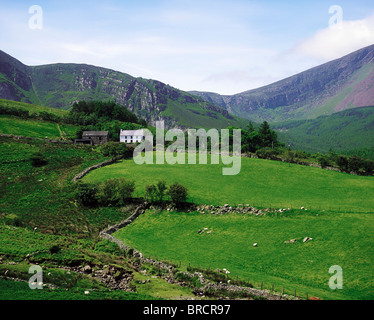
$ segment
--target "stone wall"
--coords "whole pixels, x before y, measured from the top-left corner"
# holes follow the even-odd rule
[[[148,206],[147,202],[137,207],[134,212],[130,217],[119,223],[109,227],[99,233],[99,236],[103,238],[113,242],[119,245],[120,248],[126,250],[130,249],[130,247],[126,246],[123,242],[111,235],[113,233],[128,225],[134,221],[140,214],[144,213]],[[135,256],[137,252],[139,256],[142,257],[141,253],[135,250],[134,251],[134,256]]]
[[[180,284],[178,280],[175,279],[175,274],[174,267],[166,263],[149,258],[143,257],[143,254],[135,249],[127,246],[121,241],[113,236],[111,235],[122,228],[127,226],[131,223],[150,206],[146,202],[136,208],[133,214],[127,219],[100,232],[99,236],[115,243],[122,249],[126,250],[133,249],[133,257],[138,258],[139,260],[139,266],[144,263],[152,264],[167,271],[167,274],[162,277],[170,283]],[[268,300],[288,300],[299,299],[296,297],[262,290],[246,287],[242,287],[225,283],[213,283],[205,279],[201,272],[188,273],[190,272],[181,272],[184,274],[192,278],[197,275],[203,287],[195,290],[195,293],[200,296],[205,295],[212,291],[219,292],[227,292],[238,293],[245,292],[252,296],[261,297]]]
[[[89,167],[84,170],[73,178],[73,182],[77,182],[77,180],[81,179],[92,170],[100,168],[114,163],[118,160],[122,159],[122,157],[116,157],[114,158]]]

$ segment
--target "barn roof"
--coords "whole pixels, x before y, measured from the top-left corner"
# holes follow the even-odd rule
[[[83,134],[83,136],[104,136],[108,135],[108,131],[84,131]]]

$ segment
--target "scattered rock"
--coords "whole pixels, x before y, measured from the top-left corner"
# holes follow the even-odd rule
[[[87,265],[86,266],[82,268],[82,270],[83,272],[88,274],[92,272],[92,270],[91,266]]]
[[[285,241],[285,243],[294,243],[298,240],[294,239],[290,239],[292,240]]]

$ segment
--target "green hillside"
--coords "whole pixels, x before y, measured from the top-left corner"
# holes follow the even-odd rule
[[[198,204],[204,204],[205,209],[193,212],[152,210],[115,234],[128,245],[139,250],[147,256],[180,263],[186,267],[190,265],[213,270],[217,268],[230,270],[230,276],[251,281],[258,289],[262,281],[268,290],[273,284],[279,293],[284,287],[290,295],[296,290],[305,297],[306,293],[326,299],[371,299],[373,287],[371,265],[373,259],[369,243],[374,240],[374,222],[372,218],[374,203],[372,196],[374,189],[374,178],[358,176],[317,168],[261,159],[243,158],[241,172],[236,176],[222,176],[223,165],[177,165],[137,165],[130,159],[92,171],[83,180],[97,185],[106,179],[121,177],[135,181],[137,198],[145,195],[145,186],[164,179],[168,186],[177,181],[187,187],[189,192],[188,201]],[[222,215],[211,214],[211,205],[226,205],[237,207],[253,206],[260,208],[291,209],[284,212],[274,212],[260,216],[237,213]],[[328,286],[329,275],[328,270],[331,265],[341,265],[345,273],[345,290],[333,292]],[[212,232],[201,235],[196,231],[206,228]],[[295,238],[298,242],[289,245],[283,242]],[[307,236],[314,239],[306,244],[302,240]],[[253,243],[258,243],[258,248],[253,248]]]
[[[35,120],[30,119],[26,120],[10,116],[6,116],[0,115],[0,133],[5,134],[36,138],[57,140],[59,139],[63,140],[69,137],[74,137],[77,131],[77,127],[72,125],[61,125],[57,123]]]
[[[0,108],[10,108],[7,110],[18,110],[23,111],[29,116],[19,116],[3,114],[0,114],[0,133],[4,134],[28,137],[46,139],[61,140],[65,140],[72,137],[75,137],[78,127],[73,125],[60,123],[52,121],[47,121],[39,118],[39,114],[53,115],[60,117],[68,115],[68,111],[26,103],[18,102],[2,99],[0,99]]]
[[[40,105],[27,103],[23,102],[15,101],[4,99],[0,99],[0,106],[5,107],[18,108],[16,109],[26,110],[30,112],[31,113],[35,113],[46,112],[60,116],[67,115],[68,111]]]
[[[240,173],[232,176],[222,175],[222,168],[229,167],[222,164],[216,165],[206,164],[180,164],[170,165],[148,164],[138,165],[132,160],[124,160],[118,163],[95,170],[84,177],[84,181],[98,183],[106,179],[122,177],[136,180],[136,192],[138,196],[144,196],[144,186],[164,179],[169,185],[176,181],[186,186],[189,191],[189,200],[195,203],[206,204],[223,205],[227,203],[231,205],[248,204],[263,207],[290,208],[297,208],[304,207],[324,210],[372,211],[374,207],[374,200],[372,196],[374,189],[374,177],[357,176],[329,170],[277,161],[249,158],[242,158]]]
[[[358,108],[345,110],[328,116],[321,116],[315,119],[294,121],[290,121],[281,123],[273,123],[272,128],[279,132],[280,140],[294,149],[299,149],[311,152],[327,152],[331,149],[335,151],[340,151],[357,149],[374,148],[374,107],[362,107]]]
[[[83,64],[66,64],[62,63],[38,66],[26,66],[16,59],[1,51],[0,52],[0,98],[24,102],[61,109],[69,109],[75,101],[113,101],[133,112],[140,118],[144,119],[151,124],[159,120],[164,120],[167,128],[178,126],[196,128],[225,128],[231,125],[240,127],[244,125],[243,120],[238,117],[231,115],[223,108],[189,93],[180,90],[156,80],[137,78],[130,75],[109,69]]]
[[[295,294],[304,298],[314,296],[326,299],[370,300],[374,298],[373,291],[374,287],[372,266],[373,258],[371,243],[374,239],[374,220],[372,214],[348,214],[307,212],[303,213],[293,212],[269,216],[259,216],[238,214],[214,215],[195,212],[187,213],[183,212],[155,211],[151,210],[141,216],[132,224],[113,234],[126,244],[137,249],[146,256],[157,257],[161,260],[174,261],[185,267],[189,265],[212,270],[225,268],[230,271],[230,277],[234,279],[238,278],[244,281],[249,281],[257,288],[264,288],[293,295]],[[331,290],[328,284],[331,276],[328,272],[331,265],[340,265],[343,270],[343,290]],[[301,240],[308,236],[313,239],[305,243]],[[284,243],[291,239],[296,239],[296,243]],[[196,231],[207,228],[206,232],[200,234]],[[254,247],[255,242],[258,246]]]

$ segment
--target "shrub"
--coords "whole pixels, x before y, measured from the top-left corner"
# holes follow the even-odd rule
[[[127,203],[132,197],[132,195],[135,189],[135,182],[131,180],[127,180],[124,178],[119,178],[118,193],[118,203],[119,205],[123,205]]]
[[[127,154],[127,148],[125,144],[123,143],[111,141],[107,143],[99,147],[101,148],[99,149],[103,156],[109,156],[113,158],[119,156],[126,156]]]
[[[76,184],[76,187],[74,195],[76,200],[81,204],[85,206],[94,206],[98,204],[98,189],[95,184],[88,183],[84,183],[80,181]]]
[[[329,163],[327,156],[320,154],[318,154],[317,159],[318,162],[322,169],[323,168],[328,167]]]
[[[59,252],[61,249],[58,245],[53,245],[49,250],[51,254],[55,254]]]
[[[108,205],[110,204],[114,204],[118,202],[118,179],[113,178],[115,179],[108,179],[103,182],[99,189],[99,195],[100,203]]]
[[[157,190],[156,191],[157,200],[161,202],[163,199],[165,192],[167,189],[166,182],[162,180],[163,181],[159,181],[156,185]]]
[[[278,150],[270,148],[263,148],[256,151],[256,154],[259,158],[273,160],[279,160],[278,158],[279,152]]]
[[[349,171],[348,160],[345,156],[339,155],[336,159],[336,163],[341,172],[347,172]]]
[[[130,180],[126,180],[125,178],[114,178],[103,181],[105,182],[99,186],[99,195],[100,203],[106,205],[124,205],[128,200],[132,198],[132,195],[135,189],[135,182]]]
[[[363,162],[363,169],[366,175],[372,175],[374,170],[374,161],[368,159],[364,159]]]
[[[152,184],[153,185],[146,185],[145,188],[145,196],[146,200],[151,202],[152,203],[153,203],[156,196],[157,191],[157,187],[156,186]]]
[[[36,153],[30,157],[31,165],[34,167],[40,167],[46,165],[48,162],[43,156],[40,152]]]
[[[349,171],[356,173],[359,173],[361,168],[363,167],[364,163],[363,159],[357,156],[352,156],[348,158],[348,165]]]
[[[177,182],[176,182],[170,186],[168,191],[168,195],[170,196],[173,203],[177,205],[182,203],[186,201],[188,193],[188,192],[187,188]]]

